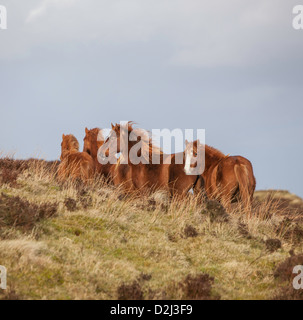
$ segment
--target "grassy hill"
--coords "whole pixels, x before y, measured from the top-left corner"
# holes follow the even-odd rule
[[[217,202],[203,200],[190,195],[184,200],[171,200],[162,192],[142,197],[126,197],[118,190],[97,179],[90,186],[69,182],[60,185],[56,180],[57,163],[34,160],[24,161],[0,158],[0,263],[7,268],[7,290],[0,290],[0,299],[273,299],[302,299],[302,291],[294,291],[291,286],[293,264],[303,264],[303,200],[285,191],[256,191],[252,215],[245,213],[236,205],[231,213],[227,213]]]

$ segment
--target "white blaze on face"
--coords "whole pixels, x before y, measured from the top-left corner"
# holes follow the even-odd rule
[[[190,175],[191,171],[191,166],[190,168],[191,164],[193,155],[193,151],[191,148],[189,152],[189,150],[186,151],[185,161],[185,165],[184,170],[187,175]]]

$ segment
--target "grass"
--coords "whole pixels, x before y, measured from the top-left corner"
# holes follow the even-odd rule
[[[253,214],[246,214],[237,204],[228,215],[218,203],[202,201],[190,195],[185,199],[170,199],[162,193],[137,197],[121,197],[121,192],[97,178],[89,187],[70,181],[60,185],[56,179],[56,163],[34,160],[19,162],[2,158],[0,162],[0,221],[0,264],[7,268],[7,290],[0,290],[0,299],[156,299],[273,299],[286,284],[273,276],[279,264],[288,259],[291,249],[300,254],[303,250],[301,228],[303,228],[302,214],[303,200],[286,192],[256,192]],[[31,217],[24,227],[22,223],[27,213]],[[5,207],[9,201],[11,207]]]

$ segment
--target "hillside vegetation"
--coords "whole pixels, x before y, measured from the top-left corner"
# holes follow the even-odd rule
[[[302,292],[291,288],[292,266],[303,263],[303,200],[285,191],[256,191],[253,212],[249,214],[242,211],[238,205],[234,205],[232,212],[226,213],[219,203],[190,195],[185,199],[171,199],[163,192],[138,197],[125,195],[97,177],[89,186],[69,181],[61,185],[56,180],[57,163],[34,160],[21,161],[4,158],[0,160],[0,264],[7,268],[7,290],[0,290],[0,299],[303,299]]]

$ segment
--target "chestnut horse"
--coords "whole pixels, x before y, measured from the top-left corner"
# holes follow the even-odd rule
[[[85,182],[93,178],[95,170],[95,164],[91,156],[87,153],[83,152],[79,152],[79,144],[77,139],[72,135],[64,135],[63,133],[62,137],[61,150],[61,154],[60,158],[61,162],[58,169],[58,176],[59,180],[63,181],[69,177],[73,180],[79,178]]]
[[[102,174],[108,179],[116,186],[120,185],[128,190],[132,188],[130,173],[130,167],[126,164],[121,164],[121,159],[117,160],[117,164],[111,164],[109,163],[105,164],[101,164],[98,160],[98,151],[104,143],[104,138],[102,130],[98,128],[90,129],[85,128],[85,132],[84,145],[83,152],[86,152],[91,155],[95,163],[96,169],[99,174]]]
[[[189,192],[192,188],[196,195],[201,190],[204,180],[200,178],[200,175],[196,174],[194,175],[190,174],[186,174],[184,169],[184,165],[186,161],[186,155],[185,151],[178,154],[171,154],[171,164],[169,170],[169,186],[171,195],[184,196]],[[183,157],[183,163],[179,164],[176,160],[178,156]]]
[[[168,191],[172,195],[185,195],[195,184],[199,177],[186,175],[184,171],[184,164],[176,164],[176,154],[170,155],[165,155],[160,148],[154,145],[151,138],[146,135],[147,132],[141,129],[133,129],[133,122],[129,122],[125,125],[121,126],[118,124],[112,126],[112,130],[106,142],[108,148],[117,146],[117,152],[121,152],[121,142],[123,134],[126,138],[128,143],[127,153],[126,155],[130,169],[131,179],[134,189],[138,190],[151,190],[162,189]],[[134,164],[130,156],[131,149],[139,142],[142,148],[137,151],[137,157],[142,157],[140,162]],[[110,153],[104,148],[103,153],[104,151],[107,157]],[[181,158],[185,159],[185,154],[183,153]],[[153,163],[155,158],[159,160],[155,163]]]
[[[198,140],[190,143],[187,143],[185,152],[187,157],[192,157],[192,152],[196,155],[198,147],[204,149],[205,153],[205,168],[202,177],[204,181],[204,185],[207,196],[211,199],[218,199],[229,211],[231,203],[238,201],[247,209],[250,210],[256,184],[256,180],[253,173],[253,168],[251,162],[247,159],[241,156],[227,156],[215,148],[205,145],[200,144]]]
[[[129,122],[125,125],[120,126],[120,124],[112,125],[112,129],[109,136],[105,142],[107,146],[105,149],[105,145],[101,147],[101,151],[108,157],[110,148],[116,148],[116,152],[121,152],[122,148],[123,135],[127,140],[127,148],[126,152],[123,156],[127,159],[128,166],[130,167],[130,175],[133,189],[138,190],[143,190],[150,189],[154,190],[159,189],[163,189],[168,190],[169,174],[169,165],[163,164],[163,152],[157,147],[153,145],[151,139],[147,138],[140,139],[144,136],[142,129],[133,129],[132,122]],[[130,156],[131,149],[138,143],[138,141],[142,142],[142,151],[137,156],[146,156],[144,163],[142,161],[134,164]],[[160,159],[160,164],[152,164],[152,154],[156,152]],[[133,138],[129,138],[131,134],[134,134]]]
[[[110,176],[111,166],[110,164],[106,165],[103,165],[98,162],[97,156],[99,148],[103,145],[104,141],[103,134],[102,130],[98,128],[90,129],[85,128],[85,136],[83,140],[84,141],[83,152],[85,152],[89,154],[93,159],[95,163],[96,171],[101,174],[102,174],[107,178],[111,177]]]

